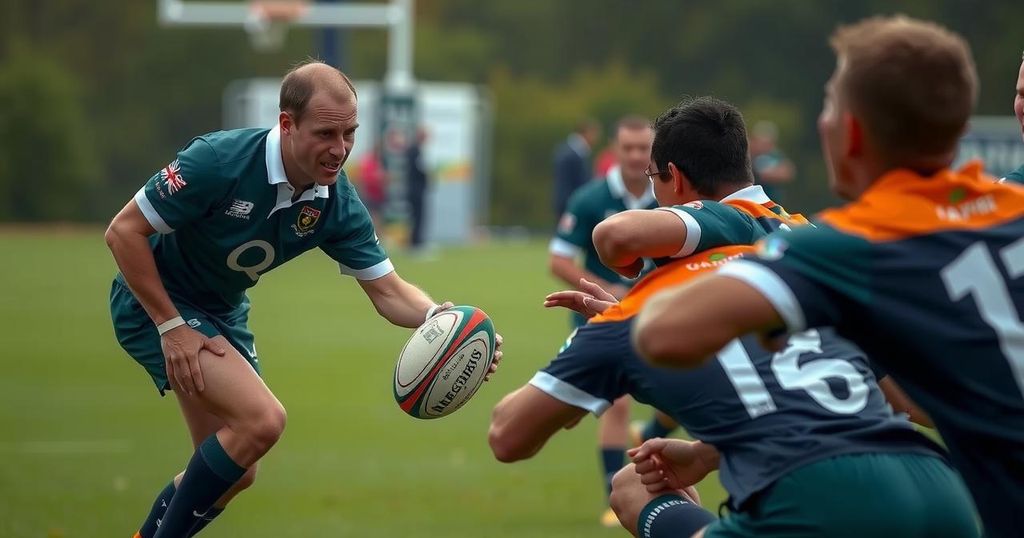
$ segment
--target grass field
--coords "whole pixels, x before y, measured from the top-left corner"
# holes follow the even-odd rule
[[[252,292],[252,328],[256,335],[266,381],[290,412],[284,438],[263,461],[256,485],[241,496],[202,536],[527,537],[625,536],[624,530],[604,530],[596,524],[602,505],[593,419],[557,436],[534,460],[510,465],[495,462],[485,442],[490,410],[502,395],[522,384],[553,355],[567,334],[567,314],[542,309],[542,295],[559,287],[547,274],[545,245],[537,243],[491,245],[442,251],[439,261],[425,262],[393,256],[400,273],[438,298],[479,305],[489,313],[505,339],[505,358],[500,373],[455,415],[438,421],[417,421],[400,412],[391,395],[393,361],[409,333],[378,318],[354,281],[338,275],[334,263],[315,251],[270,274]],[[155,495],[184,464],[192,450],[173,397],[161,399],[144,371],[118,348],[110,327],[107,300],[114,266],[98,230],[54,232],[0,232],[0,325],[3,337],[0,368],[0,537],[128,537],[138,527]],[[716,479],[708,479],[700,490],[712,510],[723,497]],[[648,416],[637,407],[634,416]]]

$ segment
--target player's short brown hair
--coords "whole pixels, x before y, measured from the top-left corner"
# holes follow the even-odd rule
[[[653,123],[648,119],[642,116],[631,114],[622,117],[616,122],[615,135],[617,136],[619,131],[623,129],[632,130],[653,129]]]
[[[338,93],[344,93],[337,87],[339,82],[343,83],[353,97],[357,97],[356,90],[347,76],[341,71],[318,60],[309,59],[297,65],[286,74],[282,82],[279,99],[279,107],[281,111],[290,113],[297,123],[305,113],[309,100],[317,89],[324,89]]]
[[[978,91],[978,79],[969,46],[961,36],[937,24],[899,16],[889,17],[874,17],[849,25],[839,27],[830,38],[830,43],[845,70],[842,79],[836,81],[836,93],[863,122],[870,137],[885,155],[898,161],[905,161],[947,153],[954,148],[966,125],[975,103]]]

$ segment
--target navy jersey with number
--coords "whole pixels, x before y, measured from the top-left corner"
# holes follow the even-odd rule
[[[877,361],[932,418],[974,498],[988,536],[1021,536],[1024,531],[1024,380],[1024,192],[1018,185],[995,183],[974,164],[959,171],[947,170],[927,179],[906,171],[895,171],[879,179],[855,203],[823,214],[818,228],[773,235],[763,242],[759,256],[723,267],[720,273],[749,282],[772,302],[791,331],[802,331],[809,327],[833,326]]]
[[[879,389],[866,357],[856,346],[836,337],[830,329],[812,330],[792,336],[785,350],[771,354],[750,337],[730,342],[714,359],[696,370],[669,370],[649,366],[637,356],[630,343],[631,322],[646,300],[656,292],[677,285],[753,250],[749,245],[716,248],[663,266],[641,280],[621,302],[576,331],[551,364],[536,374],[530,384],[566,403],[600,414],[617,398],[628,394],[669,414],[696,438],[715,445],[721,454],[720,477],[734,508],[740,509],[745,501],[792,470],[821,459],[842,454],[870,452],[905,452],[939,456],[941,450],[913,429],[904,417],[894,416]]]

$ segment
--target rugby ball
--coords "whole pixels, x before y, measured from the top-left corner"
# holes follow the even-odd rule
[[[479,388],[492,363],[495,346],[495,334],[492,321],[481,309],[470,306],[456,306],[433,316],[415,331],[401,351],[395,370],[393,387],[395,400],[407,414],[420,419],[434,419],[449,415],[464,405]]]

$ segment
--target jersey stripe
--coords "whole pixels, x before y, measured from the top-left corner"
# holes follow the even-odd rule
[[[162,234],[169,234],[175,231],[164,220],[156,210],[152,203],[147,198],[145,192],[145,186],[136,193],[134,199],[144,216],[153,228],[158,232]]]
[[[561,238],[556,237],[551,240],[549,247],[549,253],[555,255],[574,259],[582,253],[582,248]]]
[[[718,271],[719,275],[728,277],[743,281],[756,289],[768,300],[783,319],[789,332],[798,332],[806,329],[806,323],[804,313],[796,297],[785,281],[772,271],[764,266],[759,264],[742,260],[738,260],[724,266]]]
[[[572,406],[588,410],[598,417],[611,406],[610,402],[592,395],[543,371],[538,371],[528,383],[556,399]]]
[[[701,227],[694,217],[687,213],[672,207],[660,207],[659,210],[670,212],[676,215],[683,223],[686,229],[686,238],[684,243],[678,252],[670,257],[675,258],[679,258],[687,256],[691,254],[696,250],[701,238]]]
[[[394,271],[394,267],[390,259],[386,259],[370,267],[362,269],[355,269],[339,262],[340,270],[342,274],[352,276],[359,280],[365,281],[378,279]]]

